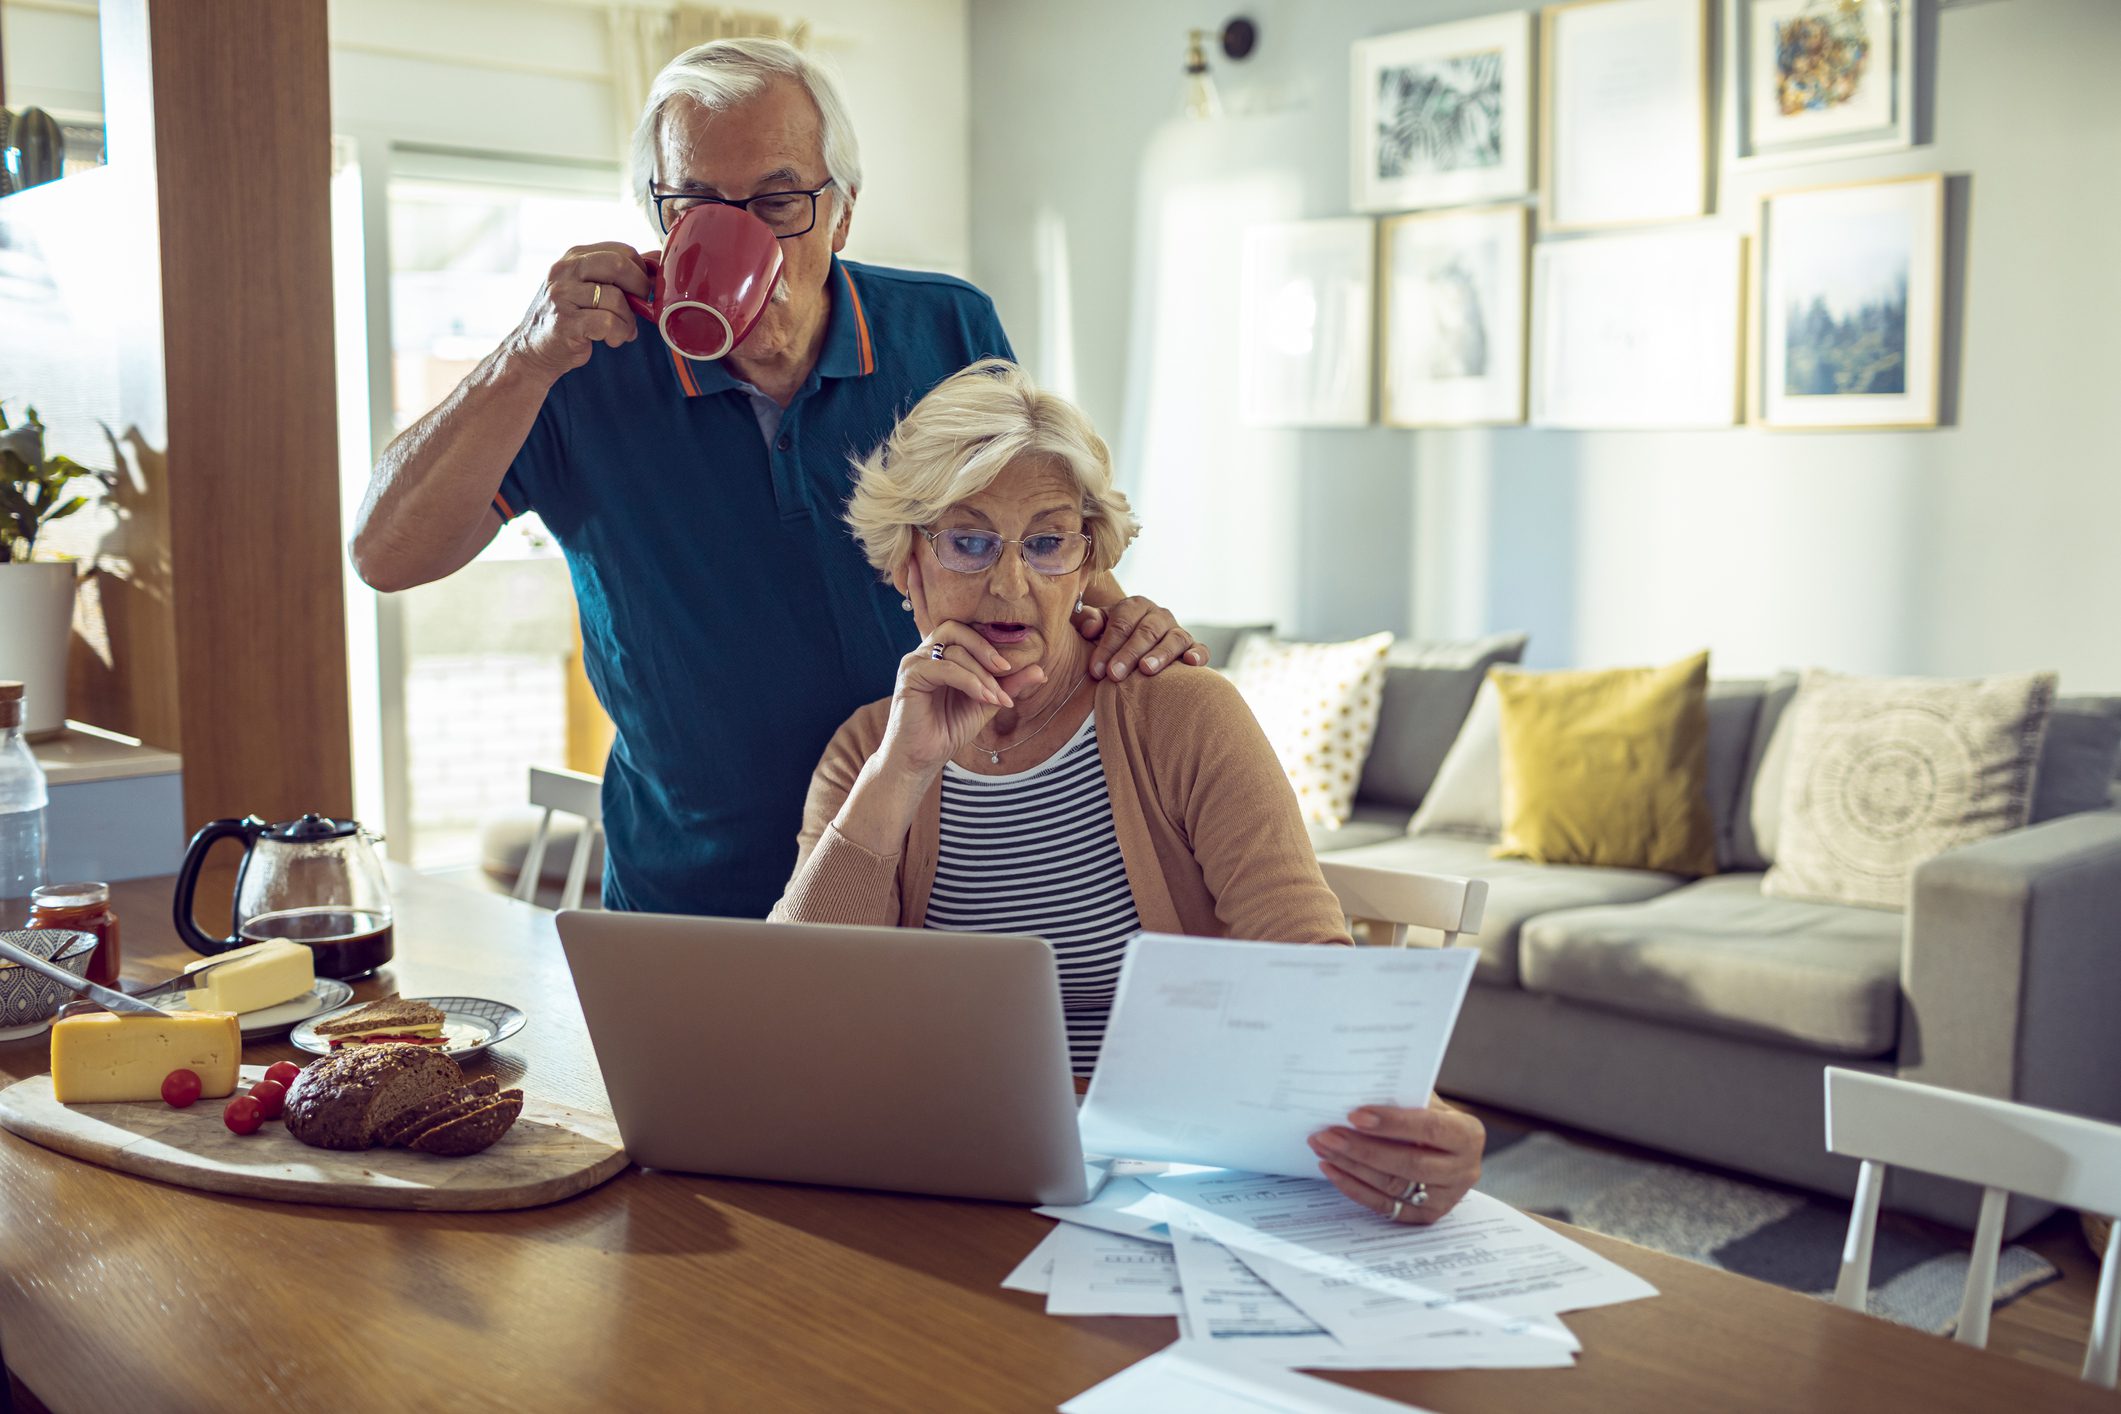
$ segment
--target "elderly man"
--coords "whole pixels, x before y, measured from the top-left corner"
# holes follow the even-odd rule
[[[919,634],[898,593],[879,583],[841,521],[851,457],[868,454],[927,389],[974,360],[1013,353],[987,296],[950,276],[881,269],[840,261],[861,183],[856,137],[832,81],[791,46],[769,41],[721,41],[687,51],[658,75],[634,138],[633,183],[665,232],[703,201],[749,208],[781,236],[785,275],[766,314],[740,348],[718,363],[681,358],[629,312],[623,295],[651,293],[641,254],[617,242],[572,249],[555,264],[519,327],[434,410],[395,439],[376,466],[350,549],[364,581],[387,592],[438,579],[469,563],[506,520],[535,509],[565,550],[580,605],[589,677],[618,728],[604,786],[607,907],[763,918],[791,873],[806,783],[825,743],[855,708],[887,692]],[[1161,608],[1121,594],[1107,577],[1091,588],[1077,629],[1096,642],[1092,674],[1145,672],[1206,657]]]

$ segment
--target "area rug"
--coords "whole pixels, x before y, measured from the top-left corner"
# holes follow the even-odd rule
[[[1849,1204],[1693,1168],[1599,1151],[1547,1132],[1491,1123],[1479,1188],[1514,1206],[1670,1254],[1830,1300],[1849,1218]],[[1900,1222],[1883,1214],[1874,1246],[1869,1311],[1881,1317],[1936,1334],[1950,1334],[1955,1327],[1968,1263],[1967,1248]],[[2007,1244],[1998,1263],[1995,1304],[2000,1305],[2060,1275],[2052,1263],[2026,1247]]]

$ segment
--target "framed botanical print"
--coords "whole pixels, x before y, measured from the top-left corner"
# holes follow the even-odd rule
[[[1532,280],[1531,423],[1540,427],[1586,429],[1728,428],[1742,416],[1743,235],[1720,229],[1684,229],[1540,243],[1534,251]]]
[[[1902,149],[1914,142],[1915,0],[1727,0],[1725,31],[1731,155],[1737,160],[1809,161]]]
[[[1382,223],[1383,342],[1383,421],[1394,426],[1423,427],[1513,424],[1524,421],[1525,276],[1530,214],[1520,205],[1394,216]]]
[[[1699,217],[1707,212],[1709,140],[1707,0],[1574,0],[1543,11],[1542,73],[1541,222],[1549,230],[1597,228]]]
[[[1758,312],[1754,322],[1759,378],[1758,420],[1770,428],[1926,428],[1938,422],[1943,311],[1944,179],[1932,174],[1901,179],[1777,192],[1761,198],[1756,244]]]
[[[1351,47],[1351,205],[1361,211],[1394,211],[1494,201],[1528,194],[1532,173],[1533,23],[1531,13],[1518,11],[1360,40]]]
[[[1371,422],[1375,223],[1366,217],[1323,220],[1254,225],[1244,232],[1241,260],[1239,318],[1241,419],[1248,425],[1286,427],[1353,427]]]

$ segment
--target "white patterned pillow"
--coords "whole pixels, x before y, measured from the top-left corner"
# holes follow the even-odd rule
[[[1391,632],[1340,643],[1281,642],[1259,634],[1242,640],[1229,673],[1259,721],[1295,791],[1306,823],[1338,828],[1348,820],[1361,772],[1377,728]]]
[[[1911,873],[1919,864],[1952,848],[2026,825],[2030,816],[2036,768],[2057,680],[2052,672],[1972,680],[1851,678],[1814,670],[1807,673],[1791,705],[1787,768],[1775,862],[1762,884],[1763,893],[1780,897],[1893,909],[1905,908]]]

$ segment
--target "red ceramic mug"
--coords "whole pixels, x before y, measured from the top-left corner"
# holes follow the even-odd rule
[[[627,300],[636,313],[654,324],[668,346],[688,359],[711,360],[723,357],[745,339],[763,315],[782,273],[783,259],[779,239],[766,223],[741,208],[705,203],[682,215],[662,252],[643,257],[655,292],[652,304],[628,293]]]

